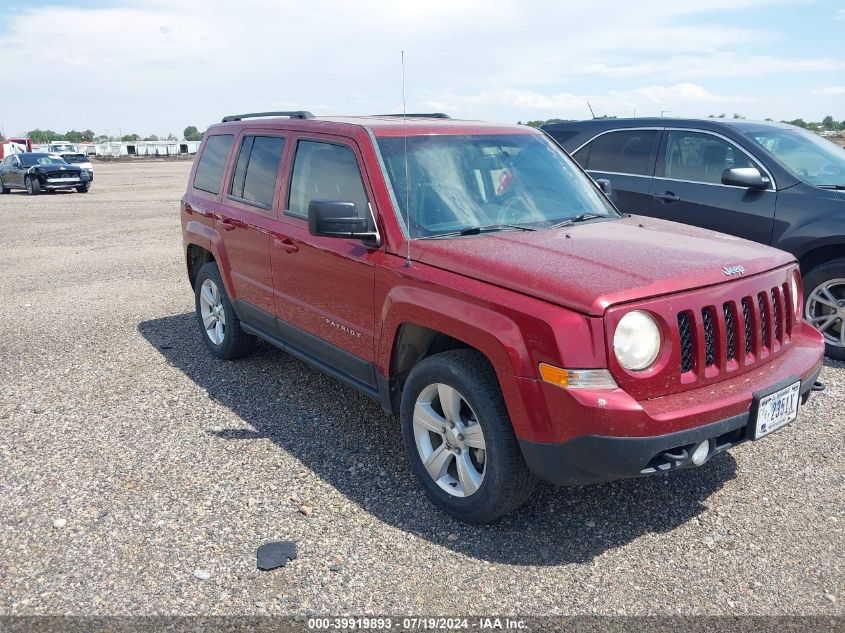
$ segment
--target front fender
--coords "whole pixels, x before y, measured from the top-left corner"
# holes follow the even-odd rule
[[[420,325],[449,336],[477,349],[489,359],[496,373],[517,436],[532,436],[531,428],[549,423],[533,419],[545,412],[528,410],[516,376],[533,374],[533,364],[518,324],[507,316],[491,309],[459,298],[424,288],[409,286],[397,286],[390,289],[381,310],[382,333],[378,356],[379,371],[386,376],[390,375],[392,354],[400,327],[404,324]]]

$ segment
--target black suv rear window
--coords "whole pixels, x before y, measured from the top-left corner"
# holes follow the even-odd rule
[[[653,163],[656,155],[659,130],[625,130],[603,134],[593,141],[586,169],[594,171],[613,172],[624,174],[643,175],[652,175]],[[585,158],[580,155],[575,158],[580,161]]]
[[[219,193],[223,174],[228,156],[233,143],[233,135],[215,135],[208,138],[197,168],[194,183],[195,188],[214,194]]]

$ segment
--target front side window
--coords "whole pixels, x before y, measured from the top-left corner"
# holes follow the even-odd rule
[[[236,166],[230,192],[233,196],[256,204],[266,208],[272,207],[276,181],[284,145],[284,139],[280,137],[260,136],[247,136],[243,139]]]
[[[354,202],[359,218],[369,218],[368,201],[357,159],[352,149],[346,146],[329,143],[303,140],[298,143],[294,163],[287,214],[306,218],[311,200]]]
[[[651,176],[653,164],[657,149],[659,130],[625,130],[606,133],[593,140],[586,168],[592,171],[613,172],[622,174],[643,175]]]
[[[228,157],[233,141],[233,135],[214,135],[209,137],[198,164],[194,181],[194,187],[212,194],[219,193],[222,179]]]
[[[407,138],[407,159],[405,150],[406,140],[402,137],[383,137],[377,141],[399,209],[411,238],[432,237],[472,228],[504,225],[532,228],[542,228],[583,215],[606,217],[618,217],[612,206],[591,182],[553,142],[541,135],[525,134],[503,135],[444,135],[414,136]]]
[[[817,186],[845,186],[845,151],[833,143],[809,131],[797,129],[771,129],[748,131],[746,135],[772,155],[787,169],[803,180]]]
[[[762,175],[764,171],[740,149],[725,139],[707,133],[672,130],[668,132],[665,154],[665,178],[703,183],[720,184],[723,173],[726,169],[752,167],[758,169]]]

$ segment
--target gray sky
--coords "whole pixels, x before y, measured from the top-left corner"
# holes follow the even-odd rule
[[[490,0],[427,0],[423,2],[242,0],[45,0],[35,3],[1,0],[0,41],[4,68],[31,69],[6,75],[0,122],[8,135],[40,127],[60,131],[91,128],[98,133],[180,134],[187,124],[203,128],[228,113],[274,109],[308,109],[316,114],[396,112],[401,110],[400,50],[405,49],[408,111],[443,110],[454,116],[512,122],[543,118],[586,118],[588,99],[598,114],[636,115],[702,116],[737,112],[751,118],[820,120],[826,113],[845,120],[845,12],[841,0],[653,0],[562,3]]]

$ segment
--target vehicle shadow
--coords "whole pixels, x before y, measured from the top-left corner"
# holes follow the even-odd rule
[[[141,322],[137,331],[173,365],[252,428],[208,431],[225,440],[247,441],[266,437],[291,454],[348,498],[384,522],[458,552],[484,560],[512,564],[545,565],[584,562],[646,534],[673,531],[705,510],[705,500],[735,476],[737,462],[728,454],[719,455],[702,468],[661,476],[576,488],[557,488],[542,483],[522,509],[489,526],[465,526],[432,506],[407,468],[397,418],[384,412],[377,403],[266,344],[249,357],[232,363],[213,358],[202,343],[193,312]]]

